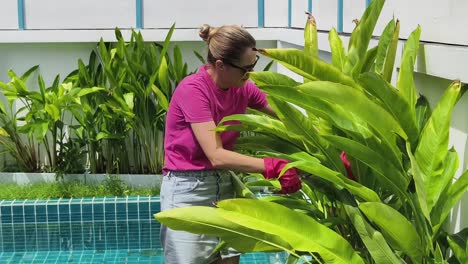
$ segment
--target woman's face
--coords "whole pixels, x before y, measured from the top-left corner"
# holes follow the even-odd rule
[[[253,71],[256,64],[259,58],[256,52],[252,49],[248,47],[241,56],[239,61],[237,62],[223,61],[226,66],[226,83],[229,83],[231,87],[236,86],[242,87],[249,78],[248,73],[249,72]]]

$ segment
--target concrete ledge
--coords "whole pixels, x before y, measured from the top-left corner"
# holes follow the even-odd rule
[[[436,43],[428,43],[422,42],[421,44],[418,61],[414,71],[451,80],[458,79],[465,83],[468,83],[468,63],[468,46],[451,45]],[[114,30],[25,30],[21,31],[15,30],[0,30],[0,45],[3,43],[87,43],[85,42],[95,43],[99,41],[102,37],[104,41],[116,41],[115,37]],[[285,28],[248,28],[249,32],[258,40],[275,41],[288,43],[299,46],[303,46],[304,42],[303,29]],[[171,41],[175,42],[180,41],[193,41],[200,42],[201,40],[198,35],[198,28],[186,28],[184,29],[176,29],[173,34]],[[167,29],[140,29],[145,41],[156,41],[160,42],[164,40],[169,30]],[[322,31],[318,33],[319,50],[330,52],[327,31]],[[399,65],[402,52],[405,40],[400,40],[398,54],[395,65]],[[349,34],[343,34],[341,37],[346,48],[349,41]],[[131,30],[121,30],[123,37],[129,39],[131,35]],[[378,38],[373,38],[371,42],[370,46],[374,46],[378,44]]]

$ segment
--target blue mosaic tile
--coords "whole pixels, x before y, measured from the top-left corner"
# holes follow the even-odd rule
[[[70,222],[70,205],[68,204],[60,204],[58,205],[58,209],[59,221],[62,222]]]
[[[47,222],[46,207],[45,205],[39,205],[37,206],[36,207],[36,212],[35,214],[36,218],[36,222],[39,223],[45,223]]]
[[[149,219],[150,215],[149,207],[149,203],[147,202],[143,202],[145,203],[139,203],[139,218],[137,219]]]
[[[36,222],[35,215],[35,207],[32,205],[26,205],[28,206],[24,206],[24,214],[25,222],[28,223],[34,223]]]
[[[103,198],[69,199],[14,201],[1,201],[0,252],[0,263],[124,263],[162,263],[159,236],[160,225],[152,216],[160,210],[159,197],[111,197]],[[245,254],[241,258],[241,264],[262,263],[271,263],[272,255],[260,254]]]
[[[23,208],[25,207],[16,205],[17,206],[12,206],[12,218],[14,223],[23,223],[24,221],[24,215]]]
[[[82,215],[81,215],[83,222],[89,222],[93,221],[93,205],[91,204],[82,204]]]
[[[81,214],[82,216],[81,209],[81,204],[76,204],[74,203],[70,205],[70,221],[76,222],[80,222],[81,220]]]
[[[105,221],[115,221],[116,217],[116,207],[115,203],[106,203],[104,207],[105,211]]]
[[[14,224],[13,227],[14,236],[15,240],[15,251],[20,252],[22,252],[26,250],[26,234],[25,225],[23,224]]]
[[[127,205],[124,203],[117,203],[116,206],[116,220],[118,221],[122,220],[126,220],[127,214]]]
[[[56,204],[46,205],[46,215],[47,219],[46,220],[48,223],[53,222],[58,222],[58,216],[59,214],[58,207]]]
[[[7,206],[3,205],[4,206],[0,207],[1,219],[1,223],[4,224],[8,223],[12,223],[12,218],[13,220],[12,213],[12,208],[11,206]]]
[[[103,221],[104,219],[104,205],[101,203],[97,203],[99,204],[93,204],[93,220],[96,221]]]

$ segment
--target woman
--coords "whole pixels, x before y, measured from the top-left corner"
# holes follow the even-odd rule
[[[199,35],[208,45],[207,65],[201,66],[198,72],[185,78],[178,86],[173,94],[167,114],[165,144],[165,162],[163,182],[161,188],[161,210],[197,205],[211,206],[219,200],[232,198],[234,194],[231,182],[231,177],[227,170],[262,173],[267,178],[276,178],[288,161],[272,158],[260,159],[243,155],[232,151],[234,143],[239,136],[238,132],[230,131],[219,134],[215,132],[215,127],[223,117],[234,114],[243,114],[250,107],[274,116],[274,112],[266,100],[266,95],[248,80],[248,72],[253,71],[259,57],[256,53],[256,41],[246,30],[238,26],[223,26],[216,29],[205,24],[200,30]],[[217,255],[211,254],[219,242],[218,238],[178,231],[161,226],[161,239],[165,254],[165,264],[239,263],[239,254],[227,249]],[[279,180],[282,186],[281,193],[290,193],[298,191],[302,187],[295,168],[287,170]]]

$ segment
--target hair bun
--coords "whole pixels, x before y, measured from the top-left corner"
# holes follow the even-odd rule
[[[209,34],[213,32],[213,27],[207,24],[205,24],[200,28],[199,32],[199,36],[206,42],[209,43],[209,41],[211,34]]]

